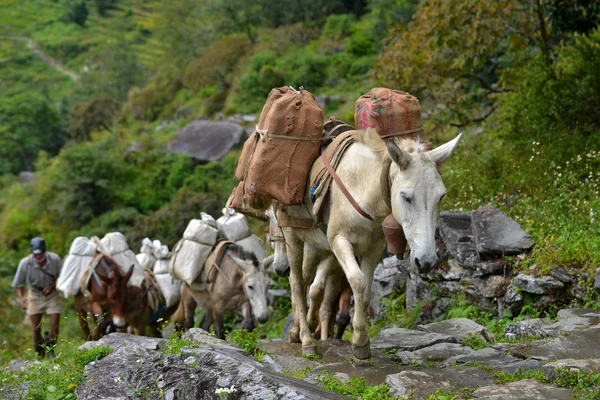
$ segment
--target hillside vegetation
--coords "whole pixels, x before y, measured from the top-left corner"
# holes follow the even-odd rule
[[[169,153],[164,146],[183,125],[200,116],[258,114],[272,86],[301,86],[315,94],[330,96],[325,112],[352,123],[355,98],[380,85],[415,93],[421,101],[427,134],[434,144],[440,144],[463,130],[467,132],[457,154],[442,168],[448,195],[441,208],[469,210],[490,202],[497,205],[534,237],[537,245],[530,256],[512,261],[520,268],[546,273],[556,265],[580,269],[591,292],[594,268],[600,267],[600,39],[600,7],[596,1],[530,0],[376,0],[291,2],[224,0],[141,1],[137,0],[0,0],[0,274],[4,277],[2,320],[15,319],[18,310],[8,299],[13,289],[6,288],[32,236],[44,235],[51,251],[65,254],[75,236],[101,235],[111,231],[123,231],[136,251],[143,237],[156,238],[173,247],[190,219],[204,211],[217,216],[235,184],[233,173],[240,153],[237,149],[218,162],[199,164],[187,156]],[[20,171],[35,171],[35,181],[22,184],[17,180]],[[0,332],[11,338],[17,330],[2,326]],[[16,340],[15,354],[25,349],[25,340]],[[141,151],[129,151],[133,141],[141,144]],[[263,226],[256,222],[255,231],[262,234]]]

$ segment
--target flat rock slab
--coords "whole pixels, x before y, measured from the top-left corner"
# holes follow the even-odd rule
[[[558,311],[557,316],[558,319],[563,319],[568,318],[579,317],[600,318],[600,314],[597,310],[589,308],[576,308],[572,309],[562,309]]]
[[[534,246],[534,241],[526,232],[522,230],[518,223],[511,219],[496,207],[489,205],[480,208],[472,212],[472,221],[473,233],[475,237],[476,249],[480,256],[487,255],[501,256],[519,254],[529,250]]]
[[[79,346],[79,349],[91,349],[103,346],[110,347],[114,350],[117,350],[123,347],[136,347],[150,352],[158,350],[168,341],[164,339],[147,337],[115,332],[104,336],[97,341],[89,341]]]
[[[412,368],[393,375],[386,376],[386,383],[390,385],[390,394],[401,396],[409,396],[409,398],[422,399],[426,398],[432,393],[441,389],[447,389],[454,390],[464,388],[475,388],[494,384],[494,378],[488,373],[478,368],[462,366],[449,368]]]
[[[581,317],[572,317],[570,318],[562,319],[558,321],[553,324],[542,327],[541,330],[545,332],[548,336],[552,336],[556,337],[560,336],[564,333],[573,332],[573,331],[589,327],[593,324],[593,320],[591,318]]]
[[[551,340],[545,344],[534,347],[524,354],[534,359],[543,360],[578,359],[593,359],[600,358],[600,346],[597,345],[600,343],[600,326],[596,326],[583,330],[574,332],[568,336],[561,337]]]
[[[571,390],[540,383],[533,379],[527,379],[503,385],[493,385],[480,388],[473,393],[476,400],[524,400],[528,399],[535,400],[573,400],[574,398]]]
[[[448,359],[456,356],[473,354],[474,350],[469,347],[454,343],[440,343],[413,352],[399,351],[394,357],[405,365],[412,363],[426,364],[445,363]]]
[[[458,343],[457,339],[453,336],[437,333],[428,333],[420,331],[400,328],[390,328],[380,332],[378,336],[371,341],[371,349],[398,351],[396,350],[413,351],[440,343]]]
[[[424,332],[444,334],[455,337],[459,341],[473,335],[477,335],[485,340],[490,341],[494,340],[494,335],[486,328],[467,318],[457,318],[438,322],[425,325],[420,325],[416,328]]]
[[[559,360],[555,362],[545,364],[542,369],[547,377],[552,380],[556,380],[560,375],[559,370],[564,368],[568,371],[573,370],[580,370],[588,372],[596,373],[600,372],[600,359],[577,360],[575,359],[566,359],[562,360]]]
[[[477,362],[483,365],[503,372],[514,373],[519,369],[524,370],[539,369],[542,365],[539,361],[533,360],[521,360],[515,357],[502,353],[502,352],[492,348],[486,348],[476,351],[471,354],[458,356],[448,359],[447,365],[457,364],[461,364],[469,362]]]
[[[348,378],[364,378],[367,385],[380,385],[385,383],[386,376],[400,372],[405,368],[395,363],[380,363],[369,361],[357,361],[355,362],[342,362],[322,365],[313,369],[309,375],[305,379],[307,382],[316,383],[316,376],[320,373],[327,371],[337,376],[344,376]]]

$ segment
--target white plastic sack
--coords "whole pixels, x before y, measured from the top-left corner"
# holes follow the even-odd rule
[[[170,273],[169,272],[169,266],[170,260],[168,259],[163,259],[159,260],[156,260],[156,261],[153,267],[153,271],[155,275],[166,274]]]
[[[66,298],[77,295],[81,288],[81,281],[86,269],[89,266],[97,251],[97,245],[85,237],[77,237],[72,244],[68,254],[64,261],[61,271],[57,280],[56,287],[63,295]]]
[[[245,215],[235,212],[233,209],[223,208],[223,216],[219,218],[216,222],[219,234],[226,239],[235,242],[250,237],[252,233],[248,225]]]
[[[218,232],[216,228],[210,225],[210,219],[207,223],[203,220],[195,219],[191,220],[186,229],[182,239],[191,240],[201,244],[212,246],[216,243]],[[214,222],[214,218],[212,221]]]
[[[191,285],[200,274],[208,257],[212,251],[214,243],[211,245],[202,244],[192,240],[182,239],[176,244],[170,261],[168,267],[169,274],[174,277]]]
[[[155,274],[155,278],[166,302],[166,306],[170,307],[178,304],[180,297],[180,281],[174,278],[168,274]]]
[[[241,240],[234,242],[245,250],[254,253],[258,260],[262,260],[266,257],[266,253],[262,242],[259,237],[255,235],[251,235],[251,236]]]
[[[142,242],[142,247],[141,245],[140,253],[136,255],[136,257],[142,268],[147,268],[152,269],[156,261],[156,258],[154,254],[155,250],[154,244],[149,238],[145,238]]]
[[[105,235],[103,239],[100,242],[102,246],[102,250],[112,257],[125,273],[133,266],[134,271],[128,282],[128,286],[141,287],[145,277],[144,270],[133,252],[129,248],[126,240],[123,234],[119,232],[113,232]]]

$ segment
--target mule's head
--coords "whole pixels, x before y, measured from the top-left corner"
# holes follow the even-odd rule
[[[242,273],[243,277],[242,281],[244,286],[244,291],[252,308],[254,316],[260,324],[267,321],[269,317],[267,297],[268,288],[271,280],[266,270],[273,261],[273,256],[268,257],[256,265],[252,260],[239,258],[230,254],[230,256]]]
[[[278,276],[287,277],[290,273],[290,267],[287,255],[287,249],[283,233],[278,224],[274,207],[274,205],[267,209],[265,213],[269,221],[269,234],[268,236],[271,247],[274,251],[273,269]]]
[[[398,144],[392,140],[388,140],[387,149],[393,161],[390,171],[392,213],[394,217],[402,226],[411,250],[410,256],[411,264],[421,273],[428,273],[437,262],[435,234],[438,225],[440,202],[447,192],[439,172],[439,165],[451,155],[462,137],[462,133],[453,140],[428,152],[423,145],[411,140],[405,140]]]
[[[125,311],[125,306],[127,302],[127,297],[128,291],[127,284],[134,270],[133,264],[126,273],[122,271],[119,265],[110,259],[104,258],[110,272],[106,275],[98,274],[102,280],[106,285],[106,294],[108,305],[110,309],[113,323],[117,327],[122,328],[126,326]]]

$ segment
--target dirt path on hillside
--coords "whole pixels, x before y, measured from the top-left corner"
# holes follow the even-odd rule
[[[0,39],[8,39],[25,41],[28,49],[32,51],[35,55],[48,65],[57,71],[68,76],[74,81],[77,82],[79,79],[79,75],[76,73],[67,69],[62,63],[46,54],[32,39],[26,37],[20,36],[0,36]]]

